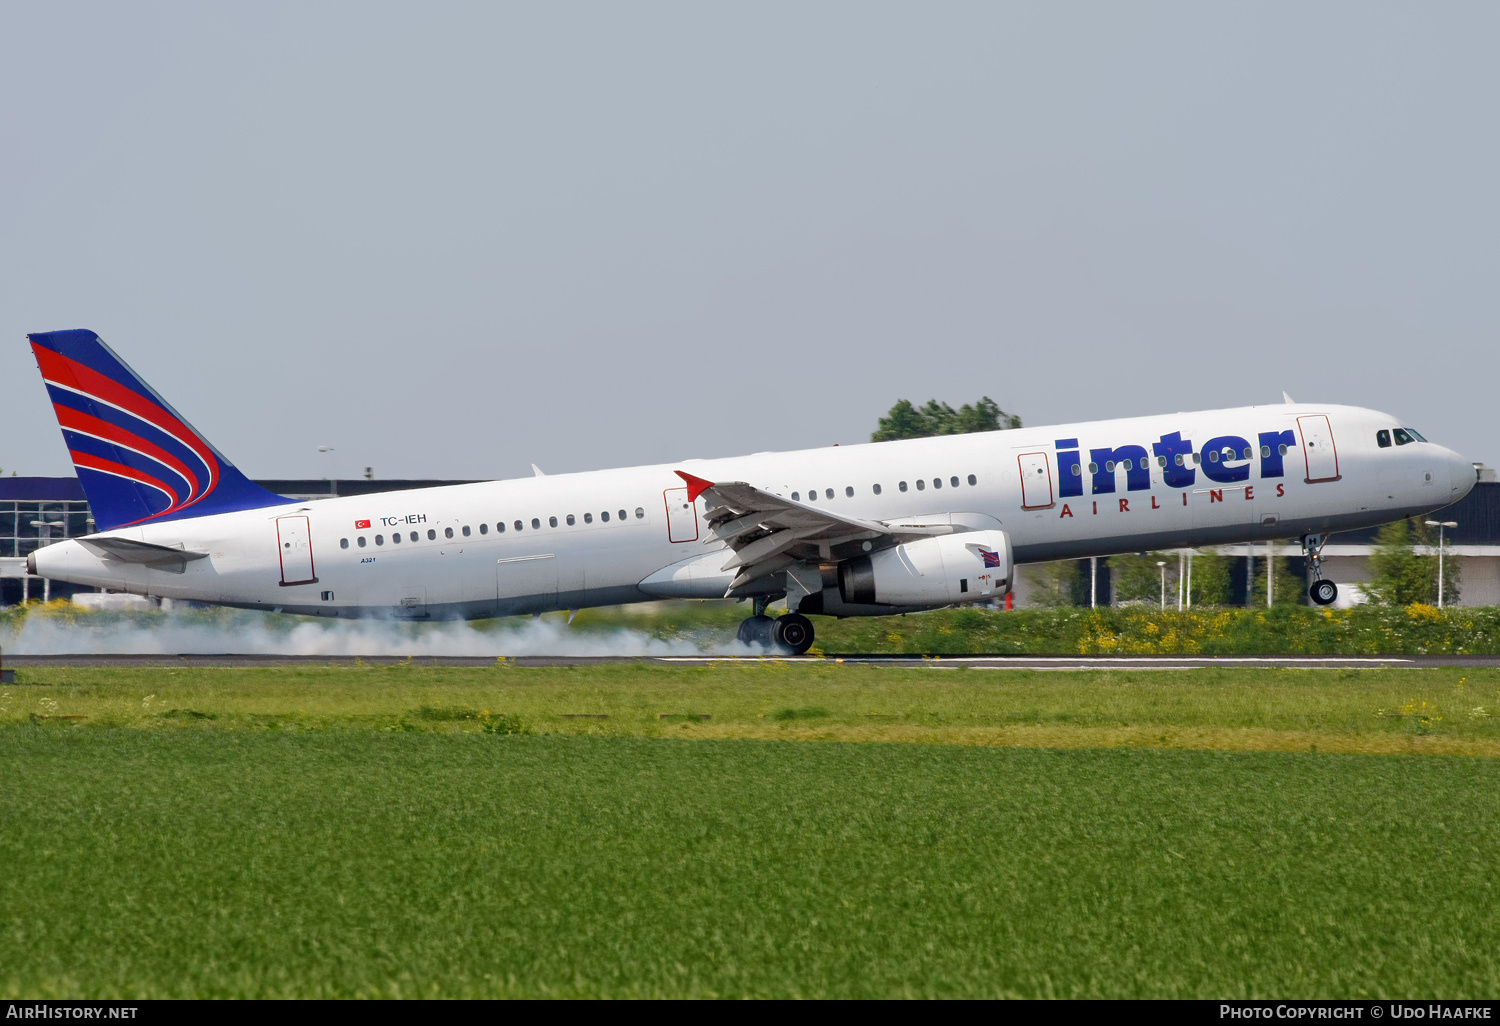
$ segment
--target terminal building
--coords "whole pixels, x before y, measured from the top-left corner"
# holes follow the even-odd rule
[[[95,529],[81,485],[76,478],[0,477],[0,605],[61,597],[92,589],[27,577],[24,557],[43,545],[92,533]],[[1478,485],[1462,500],[1431,517],[1458,524],[1444,532],[1444,553],[1460,558],[1461,573],[1457,606],[1500,606],[1500,485],[1494,470],[1480,466]],[[1378,529],[1333,534],[1324,547],[1325,576],[1341,585],[1341,601],[1360,596],[1360,586],[1369,580],[1368,563]],[[262,480],[255,483],[295,501],[466,483],[462,481],[418,480]],[[1264,597],[1250,594],[1252,561],[1266,558],[1266,546],[1262,544],[1221,548],[1233,558],[1230,569],[1231,602],[1238,605],[1264,603]],[[1099,605],[1109,605],[1112,597],[1108,559],[1100,559],[1094,595]],[[1276,556],[1291,556],[1290,569],[1295,576],[1305,572],[1299,544],[1293,539],[1274,546]],[[1017,580],[1015,605],[1028,606],[1029,577],[1023,572]]]

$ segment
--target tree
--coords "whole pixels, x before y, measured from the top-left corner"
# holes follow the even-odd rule
[[[1229,601],[1230,593],[1229,559],[1213,547],[1198,551],[1191,559],[1191,592],[1193,605],[1222,605]]]
[[[1162,568],[1157,566],[1158,561],[1166,561],[1166,591],[1175,607],[1176,597],[1176,553],[1144,553],[1115,556],[1110,558],[1113,594],[1116,603],[1135,600],[1157,605],[1162,600]]]
[[[965,404],[956,411],[948,404],[932,399],[919,409],[908,400],[899,400],[884,418],[879,418],[878,427],[871,437],[873,442],[1017,428],[1022,426],[1020,417],[1006,413],[987,395],[974,405]]]
[[[1029,586],[1028,605],[1044,607],[1063,607],[1079,605],[1078,594],[1082,590],[1078,560],[1064,560],[1027,566],[1025,570]]]
[[[1424,523],[1418,520],[1405,520],[1385,525],[1378,532],[1375,546],[1369,559],[1370,579],[1367,589],[1373,601],[1386,605],[1435,604],[1437,600],[1438,559],[1436,551],[1436,539]],[[1446,553],[1443,560],[1444,604],[1458,600],[1460,567],[1458,557]]]
[[[1258,560],[1255,579],[1247,605],[1252,606],[1265,604],[1267,585],[1267,566],[1274,562],[1274,574],[1272,593],[1272,603],[1277,606],[1299,604],[1306,590],[1305,583],[1289,571],[1289,558],[1278,556],[1273,559],[1264,557]]]

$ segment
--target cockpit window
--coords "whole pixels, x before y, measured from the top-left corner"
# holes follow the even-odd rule
[[[1412,436],[1405,428],[1396,428],[1393,432],[1396,445],[1406,445],[1416,440]]]
[[[1392,443],[1390,430],[1384,429],[1377,431],[1377,445],[1382,448],[1390,447]]]
[[[1429,441],[1414,429],[1406,428],[1405,430],[1411,437],[1414,441],[1421,442],[1425,442]]]

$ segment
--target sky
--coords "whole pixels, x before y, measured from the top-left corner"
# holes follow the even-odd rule
[[[1476,461],[1500,463],[1492,401],[1500,358],[1500,134],[1494,130],[1500,5],[1489,3],[657,3],[37,3],[0,0],[0,466],[7,475],[70,475],[71,466],[24,337],[30,331],[90,327],[251,478],[328,477],[483,479],[563,472],[863,441],[896,400],[971,402],[986,394],[1031,425],[1297,400],[1379,408]]]

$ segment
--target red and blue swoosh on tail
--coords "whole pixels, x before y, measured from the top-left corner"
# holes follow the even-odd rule
[[[283,504],[289,501],[250,482],[90,330],[71,330],[28,335],[96,525],[103,531],[146,521],[186,518]]]

